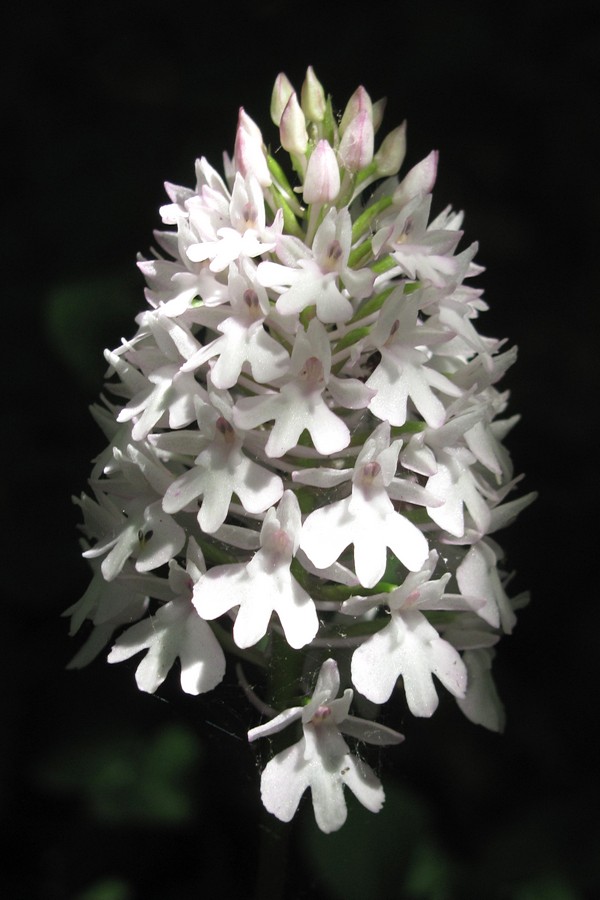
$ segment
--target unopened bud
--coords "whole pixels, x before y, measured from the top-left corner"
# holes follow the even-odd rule
[[[326,99],[324,90],[321,84],[316,77],[313,68],[309,65],[301,91],[301,105],[307,120],[314,122],[320,122],[324,120],[326,109]]]
[[[406,121],[399,126],[391,131],[384,139],[374,158],[377,165],[377,171],[380,176],[387,177],[392,176],[397,174],[404,160],[406,152]]]
[[[242,129],[248,133],[253,139],[262,144],[262,134],[260,129],[254,121],[245,111],[243,107],[240,106],[238,118],[238,129]]]
[[[411,200],[419,195],[424,195],[431,192],[435,182],[437,170],[438,152],[433,150],[429,155],[410,170],[394,192],[393,197],[393,202],[395,206],[403,206]]]
[[[290,96],[280,120],[280,137],[282,146],[287,152],[301,156],[307,151],[308,139],[305,117],[298,101],[296,93],[294,91]]]
[[[270,112],[271,118],[274,124],[279,127],[282,115],[290,97],[294,91],[293,86],[283,71],[276,77],[271,99]]]
[[[356,173],[369,164],[373,160],[374,138],[373,126],[370,111],[364,108],[352,121],[345,130],[339,148],[339,156],[344,167],[351,173]]]
[[[267,187],[272,183],[268,168],[261,131],[251,118],[245,113],[244,109],[240,108],[235,142],[234,153],[235,166],[243,177],[250,175],[254,176],[262,187]]]
[[[372,122],[372,104],[371,99],[365,88],[361,85],[355,91],[349,100],[345,108],[339,127],[340,134],[344,134],[345,130],[356,117],[360,113],[366,110]]]
[[[338,195],[340,188],[340,176],[337,161],[333,150],[327,141],[323,139],[318,143],[309,159],[303,189],[303,199],[307,204],[332,202]]]

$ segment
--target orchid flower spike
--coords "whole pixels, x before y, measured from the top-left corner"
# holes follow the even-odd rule
[[[88,493],[79,497],[83,553],[92,568],[89,588],[67,611],[71,633],[85,636],[69,667],[81,668],[106,649],[110,664],[135,659],[135,680],[141,692],[156,693],[170,677],[190,696],[218,691],[232,660],[254,670],[251,680],[238,668],[240,690],[264,719],[247,734],[251,742],[292,726],[297,733],[264,764],[260,790],[265,809],[284,822],[293,819],[308,788],[319,829],[334,832],[347,819],[346,788],[373,814],[383,806],[384,790],[377,775],[355,750],[353,741],[394,746],[404,737],[375,719],[393,696],[404,705],[399,721],[432,716],[444,698],[477,725],[501,731],[505,714],[492,677],[499,639],[513,630],[524,596],[512,597],[498,535],[535,497],[522,493],[505,442],[518,417],[507,413],[508,392],[498,385],[517,351],[477,332],[478,316],[488,308],[473,278],[481,274],[476,244],[460,248],[463,215],[450,209],[430,215],[439,157],[436,150],[403,172],[407,126],[398,123],[380,137],[386,101],[374,102],[360,85],[339,111],[310,66],[299,90],[280,72],[271,95],[270,115],[277,131],[266,137],[242,106],[222,175],[203,156],[196,162],[194,188],[169,183],[153,255],[137,263],[148,284],[132,336],[104,354],[109,368],[105,396],[92,411],[107,443],[93,462]],[[350,713],[353,702],[368,710],[368,720]]]

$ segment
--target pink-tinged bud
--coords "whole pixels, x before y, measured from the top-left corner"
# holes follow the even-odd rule
[[[370,97],[365,88],[361,85],[355,91],[349,100],[345,108],[339,127],[340,134],[343,135],[346,129],[360,112],[367,111],[372,122],[372,102]]]
[[[352,121],[345,130],[339,148],[339,156],[344,167],[351,173],[356,173],[369,164],[373,160],[374,140],[374,131],[370,111],[363,109]]]
[[[340,188],[340,176],[337,161],[333,150],[327,141],[323,139],[318,143],[309,159],[303,189],[303,199],[307,204],[332,202],[338,195]]]
[[[309,65],[301,91],[301,105],[307,120],[314,122],[320,122],[324,120],[326,109],[326,99],[324,89],[316,77],[313,68]]]
[[[291,154],[302,155],[306,152],[308,141],[308,135],[306,129],[306,123],[304,114],[298,102],[297,96],[294,91],[290,96],[280,120],[280,135],[281,143],[284,149]]]
[[[392,176],[397,174],[404,160],[406,152],[406,121],[399,126],[391,131],[384,139],[374,158],[377,165],[377,171],[380,176],[387,177]]]
[[[403,206],[418,195],[424,195],[431,192],[435,182],[437,172],[438,152],[433,150],[428,156],[412,168],[395,190],[393,196],[393,202],[395,206]]]
[[[244,109],[240,107],[234,150],[234,159],[236,168],[244,178],[250,175],[254,176],[262,187],[267,187],[272,183],[263,146],[262,134],[255,122],[245,113]]]
[[[241,128],[249,134],[254,139],[262,144],[262,134],[259,127],[249,115],[245,111],[243,107],[240,106],[238,118],[238,129]]]
[[[275,81],[271,99],[270,114],[272,120],[275,125],[279,127],[282,115],[291,95],[294,91],[293,86],[283,71],[277,77]]]

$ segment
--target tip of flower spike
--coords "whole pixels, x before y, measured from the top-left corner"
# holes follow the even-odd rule
[[[339,125],[340,134],[343,135],[349,126],[359,114],[365,113],[372,123],[373,107],[371,99],[368,93],[361,84],[355,91],[349,100],[346,106]]]
[[[303,199],[308,204],[317,203],[321,204],[334,202],[340,190],[340,174],[338,164],[333,149],[327,140],[323,139],[318,142],[309,160],[303,190]]]
[[[406,154],[406,121],[386,135],[374,157],[377,168],[378,175],[382,177],[390,177],[397,174],[401,167]]]
[[[325,94],[323,87],[317,78],[312,67],[310,65],[307,70],[306,75],[301,91],[301,105],[307,119],[310,121],[318,123],[322,122],[325,117],[327,105]]]
[[[283,148],[289,153],[299,156],[303,156],[306,151],[308,144],[308,134],[306,128],[306,123],[304,114],[298,102],[297,96],[294,91],[290,96],[281,117],[280,124],[280,137]]]
[[[345,169],[352,173],[355,173],[369,165],[373,158],[374,140],[374,132],[371,111],[363,108],[354,118],[345,130],[339,148],[339,156]]]
[[[234,159],[236,167],[243,177],[254,176],[262,187],[267,187],[272,183],[263,142],[261,131],[244,109],[240,106],[234,150]]]
[[[279,127],[283,112],[291,96],[294,92],[294,88],[285,73],[280,72],[275,81],[271,100],[270,113],[271,119],[275,126]]]
[[[435,183],[437,172],[439,152],[434,149],[428,156],[412,168],[395,190],[393,196],[393,202],[395,206],[403,206],[416,197],[425,195],[431,192]]]

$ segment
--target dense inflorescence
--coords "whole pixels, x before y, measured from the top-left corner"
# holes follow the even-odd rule
[[[178,658],[182,690],[194,695],[216,689],[226,673],[226,652],[279,678],[283,646],[298,675],[287,696],[306,699],[282,711],[260,700],[239,669],[240,682],[249,699],[272,718],[249,732],[250,741],[301,721],[303,737],[268,763],[261,778],[265,807],[286,822],[293,817],[303,791],[310,786],[318,825],[329,832],[345,820],[344,784],[373,812],[384,802],[380,782],[365,762],[351,753],[342,735],[377,744],[398,743],[403,737],[385,726],[349,714],[353,688],[338,698],[341,669],[376,711],[400,687],[414,716],[431,716],[439,703],[434,675],[472,721],[500,731],[504,716],[490,673],[495,643],[513,627],[519,599],[506,596],[501,549],[492,535],[511,521],[533,496],[507,500],[517,481],[503,440],[517,418],[504,418],[508,395],[496,386],[516,355],[500,341],[479,335],[474,323],[487,305],[469,279],[482,271],[474,262],[476,244],[458,252],[462,215],[447,208],[431,219],[430,210],[437,165],[435,151],[399,178],[405,152],[405,127],[394,128],[374,149],[384,107],[359,86],[339,119],[311,68],[298,97],[285,74],[276,80],[270,111],[281,143],[272,154],[253,120],[240,109],[233,159],[225,156],[224,178],[203,158],[197,161],[195,189],[166,184],[170,202],[160,210],[166,229],[155,233],[158,252],[138,264],[147,282],[147,309],[138,316],[135,336],[107,354],[109,396],[92,411],[110,444],[94,461],[89,494],[77,499],[83,514],[84,553],[94,574],[86,594],[68,611],[73,634],[88,619],[93,627],[70,666],[84,666],[110,642],[109,663],[144,654],[135,672],[139,689],[154,693]]]

